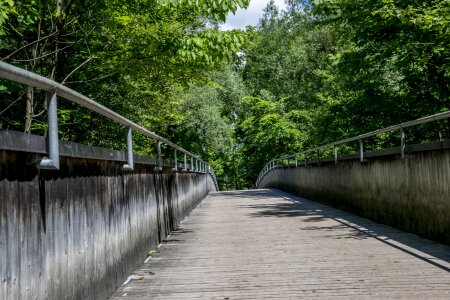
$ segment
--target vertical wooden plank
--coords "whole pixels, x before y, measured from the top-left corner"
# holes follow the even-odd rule
[[[86,191],[88,188],[84,183],[84,178],[81,176],[76,176],[76,180],[77,184],[80,188],[78,193],[78,197],[73,200],[77,202],[80,214],[79,219],[79,245],[81,253],[79,265],[80,272],[78,277],[81,282],[81,286],[82,290],[78,292],[82,295],[80,299],[88,299],[89,291],[89,285],[90,279],[88,271],[89,260],[88,253],[88,200],[86,195]]]
[[[27,162],[27,166],[23,166],[25,178],[21,183],[19,199],[20,203],[22,229],[21,236],[22,259],[21,266],[21,277],[22,283],[21,290],[23,299],[37,299],[40,285],[39,278],[40,269],[37,268],[41,250],[39,246],[40,232],[40,214],[39,184],[37,175],[37,171],[31,155],[27,154],[22,161]]]
[[[9,245],[6,255],[8,257],[7,268],[7,280],[8,284],[7,289],[7,299],[20,299],[20,284],[18,281],[20,278],[20,263],[21,255],[20,251],[19,224],[18,202],[19,184],[17,180],[12,180],[9,185],[9,190],[8,194],[10,197],[7,202],[7,221],[8,225],[7,242]],[[9,175],[14,177],[18,167],[9,165]]]
[[[5,197],[2,199],[0,199],[0,253],[3,255],[0,255],[0,271],[1,276],[0,299],[8,299],[7,290],[8,292],[8,270],[9,250],[8,227],[8,207],[7,203],[10,201],[10,197]],[[9,158],[6,151],[0,151],[0,161],[1,165],[0,170],[0,195],[8,195],[9,189],[10,181],[7,180],[7,162]]]
[[[80,289],[79,272],[79,258],[78,228],[79,222],[77,212],[77,202],[72,195],[77,195],[73,192],[71,187],[75,187],[79,188],[75,183],[76,179],[68,174],[73,173],[72,163],[68,161],[65,161],[66,165],[66,176],[64,180],[68,183],[65,186],[65,194],[67,210],[67,219],[68,223],[67,226],[68,230],[67,237],[67,284],[68,282],[67,291],[67,297],[70,299],[79,299],[76,291]]]
[[[48,211],[49,222],[48,225],[47,246],[48,256],[47,260],[49,264],[48,280],[49,290],[49,299],[57,299],[58,297],[57,291],[59,286],[57,281],[58,275],[58,266],[55,262],[58,260],[57,253],[57,247],[56,242],[58,238],[57,233],[57,206],[55,194],[52,185],[52,181],[47,178],[45,183],[46,187],[46,195],[49,204]]]

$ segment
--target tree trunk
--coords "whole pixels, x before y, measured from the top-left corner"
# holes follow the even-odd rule
[[[52,70],[50,75],[50,79],[56,80],[56,72],[58,60],[59,44],[59,37],[60,35],[58,31],[60,27],[61,15],[63,12],[63,0],[56,0],[56,7],[55,30],[57,32],[54,39],[55,45],[55,50],[53,63]]]
[[[26,110],[25,128],[24,131],[25,133],[30,134],[31,132],[31,128],[34,115],[34,90],[32,87],[28,87],[27,91]]]

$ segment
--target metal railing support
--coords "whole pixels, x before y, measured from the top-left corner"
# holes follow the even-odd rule
[[[132,129],[130,128],[128,128],[127,133],[127,162],[123,167],[122,169],[125,171],[133,171],[134,169],[133,149],[132,144]]]
[[[174,149],[174,166],[172,170],[175,172],[179,171],[178,170],[178,162],[177,155],[177,151],[178,150]]]
[[[360,139],[359,142],[360,149],[359,150],[360,158],[360,162],[364,162],[364,144],[363,139]]]
[[[161,153],[161,143],[159,140],[157,143],[157,167],[156,167],[153,169],[157,172],[161,172],[163,169],[163,163]]]
[[[191,161],[190,165],[191,163],[190,169],[191,173],[194,169],[193,157],[191,155]]]
[[[300,152],[293,155],[281,157],[274,159],[267,164],[269,169],[278,167],[278,162],[281,161],[284,167],[284,160],[293,158],[297,159],[297,155],[301,157],[300,160],[304,160],[305,168],[307,165],[308,154],[316,152],[317,154],[317,163],[320,164],[320,160],[319,151],[332,147],[334,148],[334,160],[336,164],[338,160],[337,146],[353,142],[359,141],[360,146],[359,149],[359,158],[361,162],[365,162],[364,144],[363,140],[380,134],[389,132],[400,131],[401,144],[400,149],[402,159],[406,159],[408,156],[407,135],[405,129],[415,126],[428,123],[434,121],[445,120],[450,120],[450,110],[448,111],[428,116],[414,120],[391,126],[356,136],[334,142]],[[263,169],[260,173],[260,175],[264,174],[260,179],[264,176],[267,171]],[[442,135],[439,131],[439,140],[442,141]]]
[[[48,109],[48,145],[49,157],[45,157],[39,164],[39,168],[44,169],[59,170],[60,166],[59,151],[58,126],[57,103],[57,94],[55,89],[54,91],[47,93]]]
[[[334,146],[333,148],[335,163],[336,165],[338,162],[338,151],[337,146]]]
[[[402,128],[400,129],[401,141],[401,155],[402,159],[405,159],[406,157],[406,134],[404,128]]]
[[[191,169],[194,169],[193,163],[193,159],[196,158],[196,171],[199,170],[198,164],[200,159],[202,170],[206,172],[206,162],[203,162],[200,157],[195,155],[164,138],[135,123],[89,98],[73,90],[68,87],[48,78],[4,62],[0,60],[0,78],[2,78],[43,90],[47,93],[48,113],[48,156],[44,157],[38,164],[38,168],[45,169],[59,170],[60,166],[60,158],[58,132],[58,124],[57,97],[61,97],[86,108],[103,116],[128,129],[127,142],[126,164],[123,167],[124,170],[133,170],[134,166],[132,146],[132,132],[138,132],[157,141],[158,141],[158,156],[155,171],[163,171],[163,161],[161,155],[161,144],[167,145],[177,151],[185,154],[185,159],[184,166],[187,170],[187,160],[186,155],[191,156]],[[174,167],[178,170],[178,160],[175,159]],[[217,186],[215,174],[212,169],[211,173]]]
[[[187,155],[188,154],[184,153],[184,165],[182,166],[184,166],[182,171],[185,172],[187,171]]]

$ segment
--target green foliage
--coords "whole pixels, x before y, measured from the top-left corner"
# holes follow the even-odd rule
[[[198,15],[202,15],[215,21],[221,21],[225,22],[227,14],[231,11],[231,12],[235,13],[239,6],[241,8],[246,8],[250,2],[250,0],[184,0],[159,0],[158,4],[162,6],[168,7],[176,10],[180,8],[193,11]]]
[[[365,130],[416,118],[450,108],[449,72],[450,16],[450,4],[447,0],[431,1],[363,1],[334,0],[330,1],[318,1],[313,11],[321,17],[321,23],[332,25],[341,37],[342,46],[333,58],[333,62],[344,84],[343,88],[351,93],[345,104],[346,108],[359,117],[373,115],[374,119],[361,129]],[[357,125],[353,120],[351,125]]]
[[[241,175],[245,179],[246,187],[252,185],[254,180],[254,174],[258,174],[266,161],[284,154],[291,154],[300,150],[302,145],[303,136],[295,120],[302,113],[297,111],[286,111],[285,99],[275,100],[267,100],[255,97],[245,97],[241,100],[242,108],[242,114],[239,119],[237,130],[237,134],[241,145],[238,152],[242,155],[245,168],[245,173]]]
[[[5,33],[5,29],[3,28],[5,23],[8,19],[10,14],[15,13],[14,5],[14,1],[12,0],[0,0],[0,36],[4,35]]]
[[[257,29],[248,28],[249,40],[244,51],[247,59],[243,74],[245,83],[253,96],[262,97],[268,101],[258,103],[257,107],[263,117],[249,116],[241,125],[245,130],[236,134],[259,140],[244,139],[242,148],[259,143],[262,152],[267,154],[266,144],[272,138],[269,133],[263,134],[257,130],[268,128],[282,136],[296,136],[287,131],[278,131],[278,127],[272,124],[280,124],[279,128],[286,128],[278,117],[274,117],[270,108],[277,104],[277,99],[282,99],[288,118],[301,132],[299,145],[309,148],[449,109],[450,97],[448,78],[450,53],[449,16],[450,2],[442,0],[426,1],[331,0],[327,1],[315,1],[312,7],[308,1],[289,1],[287,11],[281,12],[274,6],[273,1],[268,5]],[[408,132],[409,142],[437,140],[441,134],[448,131],[443,124]],[[398,134],[386,134],[366,141],[366,148],[376,149],[398,145]],[[280,150],[265,157],[257,158],[265,162],[290,152],[292,145],[284,149],[278,145]],[[347,145],[346,150],[351,151],[355,145]],[[253,169],[248,172],[257,176]]]
[[[211,162],[215,169],[222,189],[239,189],[251,187],[264,163],[274,158],[376,129],[450,109],[450,4],[448,0],[414,0],[410,1],[378,0],[286,0],[286,11],[279,10],[270,0],[257,27],[248,27],[246,31],[220,31],[218,26],[228,13],[249,5],[249,0],[143,0],[135,1],[101,0],[66,1],[59,8],[54,0],[24,1],[0,0],[0,56],[3,60],[59,81],[105,105],[132,120],[170,139]],[[2,79],[0,83],[0,126],[5,128],[41,134],[47,133],[45,94]],[[74,141],[124,150],[125,129],[74,104],[60,100],[60,137]],[[448,138],[448,121],[436,125],[419,127],[408,132],[408,141],[432,141],[439,137]],[[367,148],[376,149],[398,145],[398,135],[384,134],[364,142]],[[155,147],[145,137],[135,134],[135,150],[140,154],[155,155]],[[347,146],[339,151],[354,151],[356,144]],[[170,159],[174,153],[166,152],[166,157]]]

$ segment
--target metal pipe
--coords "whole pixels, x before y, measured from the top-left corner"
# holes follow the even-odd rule
[[[155,171],[159,172],[163,170],[163,163],[161,153],[161,143],[159,140],[157,143],[157,167],[154,168]]]
[[[132,142],[132,129],[130,128],[128,128],[127,135],[127,162],[123,167],[122,169],[125,171],[133,171],[134,169],[133,151]]]
[[[364,143],[362,139],[359,140],[360,150],[360,162],[364,162]]]
[[[337,146],[334,146],[334,147],[333,151],[334,149],[334,154],[335,164],[339,163],[338,162],[338,153]]]
[[[48,92],[52,92],[56,90],[56,94],[62,97],[89,109],[102,115],[120,124],[142,134],[165,144],[179,151],[193,156],[199,158],[193,154],[164,138],[144,128],[111,110],[87,97],[63,85],[52,80],[4,62],[0,61],[0,77],[22,83],[29,86],[38,88]]]
[[[48,145],[49,157],[45,157],[39,164],[39,168],[44,169],[59,170],[60,166],[59,155],[59,150],[58,127],[57,102],[57,94],[55,90],[51,92],[47,93],[48,111]]]
[[[401,155],[402,159],[405,159],[406,157],[406,134],[404,129],[402,127],[400,131],[401,139]]]
[[[191,155],[191,164],[190,171],[192,172],[194,169],[193,158]]]
[[[187,155],[188,154],[184,153],[184,166],[183,171],[186,172],[187,170]]]
[[[178,162],[177,155],[177,151],[178,150],[174,149],[174,164],[173,171],[177,172],[178,170]]]
[[[0,78],[3,78],[24,84],[30,87],[35,87],[45,91],[50,94],[48,102],[49,104],[48,118],[49,132],[49,157],[44,158],[39,165],[40,168],[49,169],[59,169],[59,145],[58,134],[57,111],[57,96],[60,96],[100,114],[128,128],[127,145],[127,164],[124,165],[124,169],[131,170],[134,168],[132,149],[132,138],[131,134],[133,130],[153,139],[159,142],[158,147],[160,152],[161,142],[171,147],[175,150],[195,158],[197,160],[201,158],[195,155],[164,138],[131,121],[115,112],[85,96],[55,81],[4,62],[0,60]],[[158,169],[162,171],[162,160],[159,152],[158,163]],[[178,170],[178,162],[176,159],[175,163]],[[206,172],[206,165],[203,166]]]
[[[432,121],[436,121],[444,119],[450,118],[450,111],[445,112],[425,117],[411,121],[388,127],[367,133],[346,139],[338,141],[328,144],[314,148],[303,151],[295,154],[295,155],[299,155],[308,153],[320,150],[339,145],[345,144],[351,142],[357,141],[378,135],[378,134],[400,130],[410,127],[427,123]],[[284,156],[279,159],[285,158]]]

